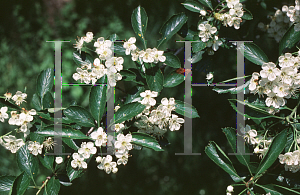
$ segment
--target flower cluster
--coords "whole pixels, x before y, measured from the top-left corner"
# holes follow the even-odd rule
[[[125,51],[126,55],[127,55],[131,54],[133,62],[139,60],[142,64],[143,62],[148,63],[153,63],[164,62],[166,59],[167,58],[163,55],[164,51],[157,50],[157,48],[152,48],[154,49],[148,48],[144,51],[145,50],[140,50],[135,46],[136,39],[135,37],[131,37],[126,43],[125,41],[123,47],[127,50]]]
[[[256,129],[250,129],[252,128],[248,125],[247,124],[245,128],[242,127],[240,130],[244,137],[244,138],[248,144],[250,144],[256,146],[254,149],[254,153],[259,154],[260,154],[260,157],[264,157],[263,156],[267,151],[273,139],[272,137],[268,137],[266,140],[265,137],[258,135]]]
[[[77,40],[75,45],[74,43],[74,48],[76,48],[79,52],[80,54],[81,52],[81,50],[83,46],[84,42],[88,43],[92,41],[93,39],[93,33],[91,32],[87,32],[85,37],[81,37],[79,38],[78,36],[78,42]]]
[[[30,141],[28,141],[28,149],[33,155],[37,156],[38,154],[42,154],[42,152],[43,144],[39,144],[39,143],[35,141],[36,142]]]
[[[260,73],[254,72],[250,81],[249,89],[251,93],[258,94],[261,96],[267,95],[265,102],[268,107],[273,106],[274,108],[278,108],[286,104],[286,99],[288,99],[295,95],[296,91],[299,87],[300,81],[300,75],[298,71],[300,60],[299,56],[295,57],[290,53],[286,53],[278,58],[280,69],[276,67],[276,65],[272,62],[265,63],[262,65],[262,69]]]
[[[18,139],[14,136],[12,135],[8,135],[10,136],[3,136],[3,140],[0,141],[3,143],[1,143],[6,149],[11,151],[12,153],[16,153],[18,149],[22,147],[24,145],[25,145],[24,141],[22,139]]]
[[[240,24],[242,21],[242,16],[244,15],[243,6],[240,2],[239,4],[239,0],[226,0],[227,4],[228,9],[229,8],[228,12],[224,13],[215,13],[214,17],[218,20],[222,21],[224,26],[235,27],[233,28],[238,29],[240,28]]]
[[[292,171],[290,172],[295,173],[300,170],[300,151],[298,150],[293,151],[295,152],[288,152],[284,154],[280,154],[278,158],[279,158],[279,162],[282,164],[285,164],[285,170],[288,171]]]
[[[114,153],[117,159],[118,159],[117,162],[112,161],[113,159],[111,155],[107,155],[106,157],[102,157],[100,156],[96,157],[96,162],[100,164],[98,166],[98,169],[103,170],[108,174],[112,173],[116,173],[118,170],[117,165],[122,165],[120,164],[126,165],[128,161],[129,154],[128,154],[131,149],[133,148],[131,143],[130,143],[132,140],[132,135],[130,134],[125,135],[121,133],[120,132],[117,136],[117,140],[115,141],[113,141],[114,137],[111,136],[109,141],[110,143],[114,143]]]
[[[277,42],[279,42],[289,27],[294,23],[295,23],[294,30],[299,32],[300,28],[300,19],[299,10],[300,12],[299,0],[295,0],[295,6],[290,6],[284,5],[281,10],[279,9],[275,12],[274,16],[271,16],[271,21],[270,23],[266,25],[261,22],[258,24],[258,28],[262,31],[267,32],[269,36],[274,38]]]
[[[24,109],[23,109],[19,115],[17,112],[18,111],[11,111],[11,117],[8,122],[11,125],[15,125],[20,126],[19,130],[24,133],[24,137],[25,137],[30,133],[29,129],[33,126],[29,123],[32,121],[33,121],[33,115],[36,115],[36,111],[33,109],[32,109],[28,111]]]
[[[78,153],[73,153],[72,158],[73,156],[73,160],[71,161],[71,165],[74,169],[78,167],[78,168],[82,168],[86,169],[87,167],[87,162],[86,164],[85,159],[91,158],[90,157],[91,154],[96,154],[97,150],[95,146],[94,148],[94,143],[92,142],[87,142],[89,143],[83,142],[82,141],[81,146],[78,150]]]
[[[153,106],[156,104],[156,100],[149,95],[154,93],[153,92],[147,91],[143,92],[142,91],[141,96],[145,98],[141,101],[142,105],[143,104],[147,106],[147,107],[142,113],[135,117],[139,119],[133,124],[139,129],[139,132],[143,132],[154,135],[158,136],[162,136],[167,130],[167,127],[170,131],[179,130],[181,126],[181,123],[184,123],[184,119],[180,118],[179,119],[177,115],[171,113],[175,108],[175,99],[170,97],[169,101],[167,98],[163,98],[160,105],[155,109],[149,110],[150,106],[149,105]],[[143,93],[149,94],[148,96],[144,96],[144,94]],[[147,98],[149,98],[145,101],[144,99]]]
[[[105,75],[107,76],[109,86],[115,86],[117,81],[121,80],[123,78],[119,72],[123,69],[123,65],[124,59],[121,57],[112,57],[113,53],[112,48],[113,42],[109,40],[105,40],[104,37],[101,37],[94,43],[95,51],[99,56],[99,58],[95,58],[93,64],[89,63],[85,63],[81,64],[81,67],[76,69],[77,73],[73,73],[73,79],[77,81],[78,80],[87,84],[91,83],[94,84],[101,78]],[[86,37],[81,37],[82,42],[89,42],[93,40],[93,33],[88,32]],[[75,47],[81,51],[82,44],[78,43]]]

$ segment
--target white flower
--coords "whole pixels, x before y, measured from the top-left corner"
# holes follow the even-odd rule
[[[95,145],[98,146],[106,146],[107,138],[107,134],[104,132],[102,127],[99,127],[97,130],[97,131],[92,132],[90,136],[94,141],[95,139]]]
[[[27,102],[25,100],[23,100],[27,98],[27,94],[25,93],[20,92],[22,91],[17,91],[16,93],[12,98],[13,101],[15,101],[15,104],[19,105],[23,102]]]
[[[140,95],[140,96],[144,98],[143,99],[142,101],[138,101],[142,104],[148,106],[146,107],[154,106],[156,104],[156,100],[152,97],[157,97],[158,93],[158,92],[147,90],[145,92],[141,92]]]
[[[274,108],[278,108],[285,105],[285,103],[286,103],[284,98],[277,96],[275,93],[271,92],[267,94],[269,95],[268,96],[266,100],[265,99],[266,104],[268,107],[273,106]]]
[[[172,117],[173,118],[169,119],[169,128],[171,131],[178,130],[179,130],[181,125],[178,123],[184,123],[184,119],[180,118],[178,118],[178,116],[174,114],[172,114]]]
[[[201,24],[198,26],[198,30],[200,30],[199,36],[203,42],[207,42],[212,36],[211,35],[216,33],[217,32],[217,28],[215,27],[213,27],[209,24]]]
[[[94,61],[93,65],[95,66],[92,69],[92,75],[96,77],[98,79],[102,77],[106,74],[107,70],[103,64],[101,64],[99,58],[96,58]]]
[[[231,8],[235,7],[233,6],[239,3],[239,0],[226,0],[227,4],[227,7]]]
[[[117,123],[119,124],[115,124],[112,126],[112,130],[113,130],[117,132],[118,132],[124,128],[125,127],[123,123]]]
[[[222,41],[218,39],[218,36],[214,36],[214,39],[213,39],[207,43],[207,47],[212,47],[213,50],[216,51],[218,50],[220,45],[222,45]]]
[[[114,108],[115,112],[119,111],[117,110],[120,109],[120,106],[115,106],[115,110]]]
[[[55,161],[57,164],[61,164],[63,162],[63,158],[61,157],[56,157]]]
[[[120,133],[117,137],[117,142],[116,140],[114,147],[115,145],[116,150],[117,148],[119,152],[125,152],[125,150],[131,150],[132,148],[132,144],[130,143],[132,139],[132,135],[131,134],[127,134],[125,137],[124,135]]]
[[[128,151],[127,151],[123,153],[116,152],[115,155],[118,159],[117,161],[117,165],[124,164],[122,165],[126,165],[128,161]]]
[[[154,62],[154,53],[153,53],[151,48],[147,48],[144,52],[143,50],[139,52],[139,58],[143,60],[143,62],[147,63],[151,63]]]
[[[285,54],[284,56],[280,56],[278,59],[280,68],[281,67],[289,67],[293,66],[294,63],[292,54],[290,53],[285,53]]]
[[[175,110],[175,104],[176,106],[175,99],[173,98],[169,98],[169,100],[166,98],[162,98],[161,100],[161,104],[167,108],[170,112],[173,110]]]
[[[152,49],[152,50],[154,61],[154,63],[163,62],[167,59],[165,58],[167,57],[163,56],[164,51],[160,51],[155,48]]]
[[[78,149],[78,152],[81,156],[82,154],[82,157],[86,159],[90,157],[91,154],[96,154],[97,150],[95,146],[94,148],[94,143],[92,142],[87,142],[89,143],[83,142],[82,141],[81,148]]]
[[[3,143],[3,145],[7,150],[11,150],[12,153],[16,153],[19,148],[21,147],[25,144],[23,140],[21,139],[16,139],[16,137],[14,136],[10,135],[8,136],[3,136],[3,141],[4,139],[5,143]]]
[[[4,122],[4,119],[8,119],[9,117],[7,113],[6,113],[8,109],[8,107],[1,107],[0,112],[0,121],[3,122]]]
[[[83,37],[79,38],[78,36],[78,42],[77,40],[75,45],[74,43],[74,48],[76,48],[79,52],[80,53],[81,53],[81,49],[83,46],[84,41]]]
[[[252,77],[250,81],[249,88],[250,91],[254,91],[256,88],[258,84],[259,73],[255,72],[252,74]]]
[[[287,96],[289,92],[288,89],[289,91],[289,86],[287,84],[277,83],[277,85],[274,85],[273,90],[274,94],[275,92],[278,97],[283,97]]]
[[[116,86],[116,82],[122,79],[122,75],[120,73],[116,73],[109,71],[107,73],[108,85],[113,87]]]
[[[112,162],[112,157],[111,155],[107,155],[105,158],[99,157],[96,158],[96,161],[102,164],[100,164],[96,167],[101,170],[104,170],[107,174],[112,173],[110,172],[116,173],[118,170],[116,162]]]
[[[203,16],[207,15],[206,14],[206,11],[204,10],[200,10],[200,14]]]
[[[288,153],[283,154],[285,155],[280,154],[278,158],[279,158],[279,162],[282,164],[284,164],[284,163],[288,165],[293,165],[295,160],[294,155],[293,157],[292,152],[288,152]]]
[[[33,155],[37,156],[37,155],[42,153],[43,144],[39,144],[39,143],[35,141],[36,142],[30,141],[28,141],[28,149]]]
[[[270,63],[265,63],[262,65],[262,69],[264,69],[260,71],[260,74],[262,78],[268,78],[269,81],[273,81],[277,78],[276,77],[280,75],[280,71],[273,62],[268,62]]]
[[[5,101],[9,101],[12,96],[12,94],[8,92],[7,91],[4,95],[5,97]]]
[[[229,10],[229,14],[232,16],[242,17],[243,15],[243,10],[242,12],[243,5],[240,3],[238,3],[234,5],[233,9],[231,9]]]
[[[86,35],[86,37],[83,37],[83,41],[87,43],[91,42],[93,39],[93,33],[91,32],[87,32]]]
[[[94,42],[94,47],[96,47],[96,53],[98,54],[100,59],[102,60],[106,60],[110,58],[111,58],[112,54],[112,52],[110,48],[111,48],[112,42],[109,40],[105,40],[104,37],[100,37],[100,39],[99,37],[95,43]]]
[[[78,167],[78,168],[82,168],[86,169],[87,167],[87,163],[85,162],[83,157],[77,153],[73,153],[72,158],[73,156],[73,160],[71,161],[71,165],[74,169]]]
[[[247,124],[245,128],[243,127],[242,126],[240,130],[241,132],[244,136],[244,138],[247,142],[252,144],[253,145],[257,143],[255,139],[255,138],[257,135],[257,131],[253,129],[250,129],[252,128],[248,125]]]
[[[78,72],[73,74],[73,79],[77,81],[78,80],[80,79],[81,84],[83,82],[87,84],[89,84],[91,79],[89,74],[87,70],[82,70],[81,68],[77,68],[76,71]]]
[[[212,72],[209,72],[206,76],[206,80],[209,80],[213,79],[213,75],[214,76]]]
[[[230,185],[227,187],[227,192],[233,192],[234,187]]]
[[[111,58],[105,62],[105,64],[108,69],[108,71],[115,73],[118,71],[121,71],[123,69],[123,65],[122,65],[124,61],[125,60],[121,57],[113,57]]]
[[[137,47],[136,48],[135,41],[136,43],[136,39],[135,37],[131,37],[126,43],[125,41],[123,47],[126,49],[125,54],[128,55],[129,55],[131,51],[135,51]]]
[[[48,137],[43,143],[44,147],[46,151],[52,149],[55,144],[55,143],[53,139],[54,138]]]

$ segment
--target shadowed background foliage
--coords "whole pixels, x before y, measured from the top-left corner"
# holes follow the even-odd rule
[[[196,27],[200,16],[187,10],[181,5],[182,0],[147,1],[143,0],[118,0],[110,1],[96,0],[92,1],[76,0],[46,0],[40,1],[29,0],[25,1],[2,1],[0,16],[0,33],[1,37],[0,48],[0,76],[1,80],[0,93],[22,91],[26,88],[28,96],[25,107],[29,109],[32,96],[35,92],[35,86],[36,78],[40,71],[50,67],[54,67],[54,43],[46,43],[47,40],[70,40],[71,43],[62,43],[62,61],[63,83],[73,83],[72,75],[76,70],[76,66],[72,58],[74,39],[78,36],[84,36],[86,32],[93,31],[96,38],[101,36],[106,37],[114,33],[118,34],[121,39],[128,39],[134,35],[130,21],[132,11],[139,5],[145,8],[149,18],[146,36],[148,47],[155,47],[160,36],[158,32],[163,23],[175,13],[185,12],[189,18],[187,23]],[[221,128],[229,126],[235,127],[236,114],[230,106],[227,100],[236,96],[232,95],[219,95],[212,91],[212,87],[193,87],[193,104],[197,109],[201,118],[193,119],[193,153],[203,153],[198,156],[176,156],[175,153],[183,152],[183,128],[177,132],[168,132],[165,136],[171,144],[166,147],[164,152],[156,152],[146,149],[131,151],[132,156],[126,166],[120,166],[117,174],[108,175],[103,171],[97,170],[95,162],[91,161],[88,171],[80,179],[76,179],[71,187],[62,186],[60,194],[203,194],[224,194],[227,186],[232,182],[231,178],[205,155],[204,149],[210,140],[216,141],[227,153],[231,152]],[[214,59],[210,62],[200,63],[193,66],[193,82],[204,82],[207,71],[214,70],[216,82],[235,77],[236,73],[236,51],[221,49],[212,56],[204,55],[203,59]],[[268,48],[265,43],[273,46],[275,42],[262,36],[258,39],[256,29],[260,18],[265,18],[269,12],[261,11],[260,1],[254,0],[246,5],[253,14],[255,19],[242,27],[239,31],[231,29],[226,30],[222,36],[226,36],[234,40],[256,40],[258,45],[264,49]],[[76,100],[80,106],[88,107],[88,94],[90,87],[66,86],[63,90],[63,107],[68,106],[70,101]],[[19,175],[14,155],[2,147],[0,151],[0,175]],[[173,97],[183,101],[184,83],[174,88],[163,90],[160,97]],[[183,43],[176,43],[175,40],[182,39],[178,34],[166,44],[159,49],[176,49],[182,47]],[[40,186],[49,173],[41,168],[37,182]],[[4,134],[14,128],[4,123],[0,123],[0,135]],[[251,65],[249,69],[246,62],[246,75],[252,74],[253,70],[259,71],[260,67]],[[184,53],[182,52],[177,55],[181,59],[183,68]],[[265,1],[269,11],[275,11],[269,5],[271,1]],[[264,52],[272,59],[272,49]],[[37,190],[31,190],[26,194],[34,194]],[[122,96],[125,94],[117,90],[117,95]],[[124,87],[125,83],[120,82],[119,87]],[[130,60],[130,58],[125,58],[125,64]],[[264,44],[259,40],[265,40]]]

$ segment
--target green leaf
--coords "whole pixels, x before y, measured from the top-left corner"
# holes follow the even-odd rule
[[[0,176],[0,194],[3,195],[10,195],[12,191],[13,184],[16,177],[14,176]]]
[[[54,106],[54,100],[52,96],[51,92],[47,92],[42,100],[43,109],[48,108],[53,108]]]
[[[241,151],[240,149],[242,148],[237,147],[237,138],[236,129],[229,127],[225,128],[223,128],[223,131],[225,134],[229,144],[234,153],[238,154],[236,155],[234,155],[238,160],[241,164],[245,165],[251,173],[255,172],[256,167],[251,164],[250,163],[250,157],[249,153],[250,153],[248,146],[249,145],[244,144],[245,148],[245,151]],[[241,155],[244,153],[246,153],[245,155]]]
[[[47,153],[43,154],[44,158],[39,155],[38,157],[43,166],[48,169],[53,170],[54,155],[47,155],[45,154]]]
[[[141,113],[146,107],[146,106],[141,104],[137,102],[133,102],[133,103],[126,104],[124,105],[120,108],[118,110],[115,114],[115,124],[120,123],[124,121],[128,120]]]
[[[244,84],[240,86],[227,89],[222,89],[216,88],[218,87],[213,88],[213,91],[215,91],[220,94],[227,93],[236,94],[241,92],[245,90],[245,88],[249,86],[250,82],[250,80],[248,81]]]
[[[42,106],[40,100],[40,99],[36,93],[35,93],[32,98],[31,102],[31,106],[36,110],[38,111],[42,110]]]
[[[30,132],[30,139],[31,141],[35,141],[41,144],[42,144],[45,139],[44,136],[42,136],[34,132]]]
[[[15,110],[21,110],[21,107],[16,105],[17,104],[15,104],[11,102],[13,100],[7,101],[5,101],[5,98],[0,97],[0,108],[3,107],[8,107],[8,112]]]
[[[91,139],[80,131],[69,128],[62,128],[61,134],[58,134],[58,132],[54,131],[54,125],[50,125],[50,126],[45,127],[40,130],[35,132],[36,133],[40,135],[47,136],[52,136],[50,137],[57,136],[61,136],[62,138],[77,139]]]
[[[181,67],[181,63],[178,57],[171,53],[164,53],[164,55],[166,58],[165,62],[164,63],[169,66],[175,68],[179,68]]]
[[[77,145],[74,141],[73,139],[63,138],[62,137],[62,141],[66,144],[71,148],[75,150],[78,150],[79,147]]]
[[[237,173],[233,166],[231,161],[230,160],[222,150],[215,142],[211,141],[207,147],[206,145],[205,152],[209,158],[219,166],[230,175],[232,179],[236,182],[238,182],[242,181],[242,179]]]
[[[160,31],[160,34],[162,34],[162,37],[159,41],[158,39],[158,44],[157,48],[159,48],[160,45],[168,41],[172,36],[176,34],[187,21],[188,17],[183,13],[181,13],[179,14],[173,15],[162,27]]]
[[[29,152],[28,147],[29,146],[25,145],[18,150],[16,154],[17,158],[17,162],[18,166],[21,171],[25,171],[26,173],[33,181],[34,183],[34,178],[37,174],[39,165],[37,157],[35,157]]]
[[[49,120],[50,121],[54,121],[54,118],[49,115],[51,114],[47,113],[39,112],[37,112],[37,116],[38,115],[43,119]],[[73,123],[73,121],[66,117],[62,117],[62,123],[68,124]],[[51,109],[50,111],[48,110],[50,113]]]
[[[91,113],[94,118],[97,122],[97,123],[99,127],[102,117],[106,110],[106,98],[107,86],[103,85],[97,86],[92,86],[90,93],[89,100],[89,105]]]
[[[15,180],[13,184],[12,195],[23,195],[26,191],[28,187],[30,184],[30,179],[28,175],[24,172],[22,172]]]
[[[52,177],[47,183],[45,187],[45,193],[43,194],[50,195],[58,195],[60,188],[60,183],[58,179],[55,179],[55,177]]]
[[[133,29],[138,38],[143,42],[144,48],[145,50],[147,47],[147,42],[145,39],[145,33],[147,26],[148,18],[146,12],[144,8],[140,6],[138,6],[133,12],[131,17],[131,21]]]
[[[278,192],[274,189],[273,185],[269,184],[265,185],[255,184],[257,186],[265,190],[266,193],[270,193],[272,195],[283,195],[283,194]]]
[[[259,65],[261,65],[265,63],[269,62],[269,60],[267,56],[256,44],[252,43],[244,43],[244,54],[245,58],[252,62],[253,63]]]
[[[290,26],[288,30],[287,30],[282,38],[279,43],[279,55],[281,55],[281,54],[286,52],[283,51],[287,48],[292,48],[299,40],[300,42],[300,31],[295,31],[294,28],[295,25],[293,24],[294,25]]]
[[[135,90],[133,93],[129,93],[124,104],[128,104],[129,103],[141,101],[143,99],[140,95],[140,93],[145,91],[145,87],[135,87],[134,91]]]
[[[157,140],[153,137],[149,135],[144,133],[134,132],[132,134],[132,139],[131,143],[141,146],[146,147],[152,149],[156,151],[164,151],[159,144]]]
[[[199,51],[199,52],[194,53],[192,57],[188,59],[190,62],[194,64],[195,63],[199,62],[202,58],[202,54],[206,52],[203,51]]]
[[[37,89],[36,87],[37,93],[42,100],[47,92],[51,92],[51,90],[53,86],[54,80],[54,76],[53,69],[49,68],[47,69],[42,71],[39,75],[37,79]]]
[[[73,160],[72,157],[71,157],[68,162],[67,167],[67,174],[69,178],[70,182],[71,182],[75,179],[82,176],[83,174],[83,170],[73,169],[71,165],[71,161]]]
[[[200,41],[198,42],[192,42],[192,51],[194,52],[198,52],[202,50],[207,47],[207,44],[204,42]]]
[[[245,11],[242,17],[242,19],[247,20],[252,20],[253,18],[253,17],[252,13],[248,10],[244,8],[242,9]]]
[[[69,119],[78,124],[85,127],[93,127],[95,126],[94,122],[93,117],[90,112],[89,112],[85,109],[79,106],[70,106],[63,111],[64,115],[68,117]]]
[[[78,66],[80,66],[84,65],[93,64],[93,60],[90,60],[92,59],[86,57],[84,60],[82,59],[81,55],[77,52],[73,52],[73,59]],[[83,56],[83,53],[82,54]]]
[[[270,114],[265,110],[254,105],[246,101],[241,101],[237,100],[229,99],[230,104],[233,108],[234,110],[240,114],[245,115],[246,118],[255,119],[261,119],[270,118],[275,117],[273,118],[278,118],[277,116]],[[246,112],[242,113],[238,110],[237,109],[236,102],[241,104],[245,105],[245,111]]]
[[[193,12],[200,13],[201,10],[205,10],[201,4],[197,2],[193,1],[187,1],[184,3],[182,3],[186,9],[187,9]]]
[[[136,75],[135,73],[129,70],[121,70],[120,73],[122,76],[122,80],[127,81],[131,81],[135,80],[137,76]]]
[[[127,50],[123,47],[123,43],[115,42],[114,45],[114,53],[118,54],[119,55],[125,56],[126,55],[125,51]]]
[[[199,2],[200,2],[204,5],[208,7],[212,10],[213,10],[213,9],[212,5],[211,0],[199,0]]]
[[[264,156],[258,167],[257,172],[254,178],[255,179],[258,177],[264,172],[277,160],[279,155],[283,150],[287,141],[287,131],[286,129],[284,130],[275,136],[267,152]]]
[[[163,88],[163,75],[159,67],[158,66],[154,66],[151,62],[151,64],[146,64],[146,81],[150,90],[153,91],[160,92]]]
[[[180,74],[176,73],[176,71],[174,71],[169,74],[165,76],[164,81],[164,87],[174,87],[182,83],[183,81],[184,83],[184,76]]]
[[[200,118],[200,117],[197,112],[196,108],[192,105],[185,103],[179,100],[175,100],[175,109],[176,107],[175,112],[184,116],[186,115],[189,118]]]

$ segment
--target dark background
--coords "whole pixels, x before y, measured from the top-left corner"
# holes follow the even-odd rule
[[[114,33],[118,34],[121,39],[128,39],[134,35],[130,21],[132,11],[139,5],[144,7],[148,16],[148,26],[146,36],[148,47],[155,47],[160,35],[158,31],[165,21],[176,13],[185,12],[189,18],[187,23],[196,27],[199,19],[199,14],[190,12],[183,7],[181,0],[146,1],[130,0],[119,0],[109,1],[97,0],[93,1],[75,0],[46,0],[40,1],[29,0],[25,1],[2,1],[0,11],[0,33],[1,37],[0,48],[0,93],[22,91],[26,88],[27,97],[27,104],[21,105],[30,108],[31,98],[35,91],[36,78],[40,71],[50,67],[54,67],[54,43],[46,43],[47,40],[71,40],[71,43],[62,43],[62,65],[63,83],[73,82],[72,75],[76,70],[76,65],[72,58],[74,40],[89,31],[93,32],[96,38],[101,36],[106,37]],[[213,163],[204,153],[205,147],[211,139],[219,144],[226,153],[232,152],[229,148],[221,128],[236,126],[236,114],[230,106],[227,100],[236,96],[225,94],[219,95],[208,87],[193,87],[193,104],[198,110],[200,118],[193,119],[193,153],[202,153],[202,156],[176,156],[175,153],[183,152],[183,128],[176,132],[169,132],[164,136],[172,143],[165,148],[165,152],[155,152],[145,148],[140,151],[135,150],[131,152],[132,156],[126,166],[120,166],[117,174],[108,175],[103,171],[97,169],[95,162],[91,161],[87,172],[79,179],[74,180],[73,185],[69,187],[61,186],[60,194],[203,194],[224,194],[227,186],[233,182],[227,173]],[[260,0],[246,1],[246,6],[253,14],[255,19],[246,23],[238,30],[222,27],[224,31],[219,37],[226,37],[230,40],[254,40],[265,52],[271,61],[276,61],[277,46],[275,42],[257,30],[257,25],[260,20],[268,24],[267,14],[274,12],[273,6],[282,7],[281,1],[264,1],[268,8],[263,10]],[[203,62],[195,64],[193,68],[193,82],[205,83],[205,76],[208,71],[215,71],[215,82],[235,77],[236,73],[236,51],[221,48],[212,56],[203,55]],[[71,100],[76,100],[81,106],[88,107],[88,93],[89,87],[65,86],[63,90],[63,107],[68,105]],[[0,151],[0,175],[19,175],[14,155],[2,147]],[[183,101],[184,83],[175,88],[163,90],[160,97],[173,97]],[[168,43],[163,45],[160,49],[176,49],[182,47],[181,43],[174,42],[183,38],[176,34]],[[246,75],[250,75],[254,71],[259,71],[260,67],[252,64],[246,60]],[[42,181],[50,174],[47,170],[41,169],[36,183],[42,186]],[[2,123],[0,129],[2,135],[12,130],[12,126]],[[182,52],[177,55],[181,59],[183,68],[184,53]],[[124,59],[128,67],[132,65],[128,57]],[[119,88],[125,87],[126,83],[119,82]],[[37,190],[31,190],[26,194],[34,194]],[[123,94],[117,91],[117,96]]]

